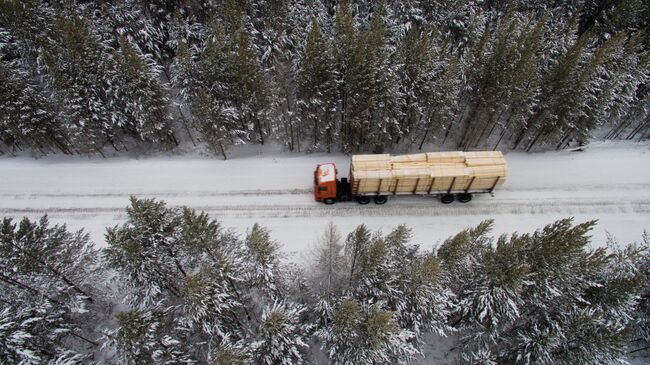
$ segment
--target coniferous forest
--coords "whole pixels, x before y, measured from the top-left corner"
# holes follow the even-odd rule
[[[531,233],[491,237],[492,220],[451,236],[431,252],[411,242],[410,228],[398,226],[388,233],[372,232],[362,224],[345,236],[331,223],[302,265],[286,261],[267,229],[255,223],[242,238],[204,213],[187,208],[171,208],[161,201],[132,198],[124,224],[106,229],[106,248],[96,250],[83,231],[73,232],[62,226],[49,224],[46,216],[38,221],[5,219],[0,226],[0,357],[7,364],[285,364],[316,363],[347,364],[396,364],[421,359],[426,355],[449,353],[455,364],[619,364],[630,354],[650,349],[650,237],[644,236],[638,244],[623,246],[610,242],[607,248],[591,248],[589,233],[596,222],[575,223],[570,219],[560,220]],[[448,337],[454,347],[441,345],[440,339]]]
[[[31,153],[93,154],[175,149],[179,144],[207,146],[217,155],[226,158],[232,145],[279,143],[288,151],[370,151],[415,150],[427,146],[454,149],[546,150],[598,139],[644,139],[650,137],[650,34],[648,30],[650,3],[643,0],[500,1],[474,0],[335,1],[331,0],[78,1],[0,0],[0,154]]]

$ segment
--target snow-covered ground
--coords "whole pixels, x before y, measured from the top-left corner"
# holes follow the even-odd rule
[[[345,233],[363,222],[373,229],[388,230],[404,222],[413,228],[415,242],[428,249],[437,245],[448,236],[488,218],[495,218],[495,234],[529,231],[563,217],[574,216],[577,221],[600,219],[594,234],[594,244],[604,244],[607,231],[623,242],[639,240],[644,229],[650,229],[650,144],[618,143],[594,143],[584,152],[561,151],[538,154],[509,153],[507,157],[510,175],[504,186],[491,197],[487,195],[477,196],[471,203],[444,205],[431,197],[394,197],[384,206],[340,203],[330,206],[314,202],[311,194],[312,172],[317,163],[335,162],[344,175],[348,168],[349,157],[341,155],[311,154],[294,154],[266,151],[225,161],[195,155],[150,157],[141,159],[119,158],[100,159],[51,157],[37,160],[26,157],[0,158],[0,216],[36,218],[47,213],[52,222],[63,223],[74,229],[85,228],[98,246],[104,246],[105,227],[123,223],[129,195],[162,199],[172,206],[186,205],[206,212],[242,233],[256,221],[268,226],[287,254],[298,259],[305,253],[331,220]]]

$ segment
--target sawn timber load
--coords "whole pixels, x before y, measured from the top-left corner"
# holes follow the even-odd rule
[[[456,199],[461,202],[469,202],[473,193],[492,193],[505,182],[507,175],[507,163],[501,151],[487,151],[465,152],[456,151],[454,152],[435,152],[392,156],[387,154],[361,155],[352,155],[349,173],[349,178],[336,179],[338,171],[333,163],[319,164],[314,172],[314,199],[331,205],[337,201],[346,201],[355,200],[362,204],[367,204],[372,196],[377,204],[385,203],[388,196],[403,195],[438,195],[443,203],[451,203]]]

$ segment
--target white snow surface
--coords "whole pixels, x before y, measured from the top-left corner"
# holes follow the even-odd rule
[[[427,249],[437,246],[447,237],[488,218],[495,218],[494,234],[528,232],[561,218],[573,216],[577,222],[598,218],[599,224],[593,233],[594,245],[604,245],[608,231],[622,243],[638,241],[644,229],[650,229],[650,145],[641,143],[601,142],[592,144],[584,151],[562,151],[533,154],[507,153],[509,176],[502,188],[495,192],[495,196],[478,195],[470,203],[443,205],[433,197],[410,196],[391,197],[385,206],[339,203],[329,206],[313,201],[312,189],[313,171],[318,163],[335,162],[341,175],[346,176],[349,168],[349,157],[339,154],[310,154],[288,153],[256,147],[225,161],[199,155],[161,156],[137,159],[119,158],[48,157],[37,160],[26,157],[0,158],[0,217],[35,218],[47,213],[52,223],[67,223],[70,228],[87,230],[97,246],[104,247],[104,228],[125,222],[129,195],[165,200],[171,207],[184,205],[204,211],[243,234],[255,221],[270,228],[275,239],[280,242],[288,258],[301,261],[331,220],[345,234],[361,223],[386,232],[402,222],[413,228],[414,242]]]

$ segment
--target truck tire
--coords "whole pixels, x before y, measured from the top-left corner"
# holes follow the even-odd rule
[[[360,196],[356,198],[356,199],[359,204],[364,205],[368,204],[370,202],[370,198],[367,196]]]
[[[441,198],[441,202],[444,204],[448,204],[452,203],[455,199],[454,194],[444,194]]]
[[[470,193],[461,193],[457,195],[457,200],[462,203],[466,203],[472,200],[472,194]]]
[[[378,205],[382,205],[386,203],[387,202],[387,198],[388,197],[379,195],[374,197],[374,203]]]
[[[335,203],[336,201],[336,199],[332,198],[327,198],[323,200],[324,203],[328,205],[331,205]]]

